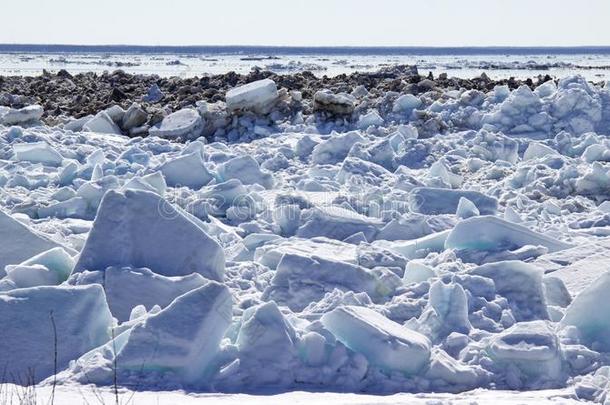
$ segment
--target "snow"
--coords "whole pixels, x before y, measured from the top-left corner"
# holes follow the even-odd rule
[[[288,403],[300,404],[325,405],[330,403],[340,405],[390,405],[401,404],[426,405],[432,403],[441,403],[450,401],[457,404],[490,403],[501,405],[511,405],[517,403],[524,405],[572,405],[582,404],[571,391],[562,389],[550,390],[524,391],[474,390],[457,394],[437,393],[399,394],[382,396],[365,394],[306,392],[298,391],[269,395],[263,395],[204,393],[188,393],[176,390],[162,392],[141,390],[133,391],[122,387],[119,391],[119,400],[145,404],[172,405],[281,405]],[[86,386],[57,386],[54,392],[56,402],[68,405],[79,405],[86,401],[91,404],[100,401],[110,403],[116,400],[115,392],[109,388]],[[598,393],[601,401],[605,396],[606,390],[592,384],[582,385],[581,395],[583,399],[595,399],[591,393]],[[52,386],[44,386],[36,389],[38,399],[50,398],[52,394]],[[2,392],[20,392],[21,387],[10,384],[1,385]],[[599,379],[605,378],[600,374]]]
[[[146,267],[158,274],[171,277],[199,273],[205,277],[215,280],[222,280],[224,268],[224,253],[216,241],[209,237],[202,227],[154,193],[144,191],[126,190],[123,194],[112,190],[105,194],[86,242],[73,272],[103,270],[112,266],[125,266]]]
[[[418,373],[429,361],[431,344],[425,336],[404,327],[367,308],[350,306],[345,306],[336,309],[322,316],[322,323],[329,330],[343,343],[351,349],[364,355],[372,364],[389,371],[398,371],[408,374]]]
[[[82,287],[60,286],[49,286],[20,289],[0,293],[0,322],[3,326],[2,340],[0,338],[0,362],[6,370],[5,379],[12,382],[23,382],[33,379],[35,383],[54,374],[55,366],[54,344],[57,343],[57,369],[61,370],[67,366],[68,362],[109,340],[112,319],[105,300],[103,289],[98,285]]]
[[[272,79],[264,79],[243,85],[227,91],[226,96],[226,103],[228,111],[234,111],[238,110],[251,111],[258,113],[264,113],[270,110],[279,97],[276,84]]]

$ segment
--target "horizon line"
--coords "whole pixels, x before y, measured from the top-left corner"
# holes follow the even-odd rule
[[[606,45],[496,45],[293,45],[239,44],[192,44],[178,45],[158,44],[154,45],[150,44],[126,44],[108,43],[84,44],[62,43],[8,43],[0,42],[0,47],[129,47],[152,48],[267,48],[320,49],[349,48],[356,49],[382,49],[386,48],[395,49],[471,49],[475,48],[484,49],[577,49],[606,48],[610,49],[610,44]]]
[[[471,46],[394,46],[390,45],[358,46],[349,45],[343,46],[320,45],[316,46],[288,45],[148,45],[114,44],[97,45],[87,44],[34,44],[0,43],[0,52],[9,53],[29,52],[34,53],[66,53],[102,53],[181,54],[245,54],[256,55],[267,54],[267,56],[280,55],[284,52],[287,55],[326,55],[339,56],[362,55],[425,56],[436,56],[449,54],[456,55],[518,55],[522,56],[552,54],[561,55],[590,54],[604,54],[610,55],[610,45],[546,46],[485,46],[481,45]]]

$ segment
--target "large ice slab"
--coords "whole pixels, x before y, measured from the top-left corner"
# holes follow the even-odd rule
[[[3,378],[19,382],[26,382],[32,377],[35,383],[53,374],[56,357],[58,370],[62,370],[72,360],[109,340],[111,335],[112,318],[105,299],[104,292],[100,285],[77,287],[70,286],[38,287],[14,290],[0,294],[0,323],[2,327],[2,337],[0,341],[0,362],[5,373]],[[58,347],[55,356],[55,343]]]
[[[386,318],[382,315],[368,308],[351,306],[345,306],[336,309],[324,315],[321,320],[323,324],[335,337],[349,348],[364,355],[370,363],[388,371],[398,371],[408,374],[417,374],[427,365],[430,359],[431,343],[426,337]]]
[[[527,245],[540,246],[546,247],[550,253],[551,252],[567,249],[570,245],[545,235],[530,230],[523,226],[508,222],[496,217],[490,216],[482,216],[467,219],[457,224],[454,229],[450,232],[445,243],[445,248],[449,249],[470,250],[486,250],[490,251],[503,250],[513,250]]]
[[[117,266],[146,267],[158,274],[166,276],[179,276],[198,273],[212,280],[222,280],[225,261],[223,249],[193,221],[157,195],[152,192],[127,190],[123,193],[112,190],[105,194],[86,242],[75,268],[75,272],[87,270],[104,270],[108,267]]]
[[[270,79],[263,79],[229,90],[226,94],[226,104],[229,111],[245,110],[260,113],[267,113],[272,108],[279,98],[276,83]]]
[[[290,385],[294,379],[294,373],[299,371],[294,369],[297,350],[296,346],[297,336],[295,329],[282,314],[275,302],[271,301],[245,310],[240,323],[239,332],[236,339],[236,345],[239,351],[239,365],[246,378],[240,385],[244,386],[253,385],[254,387],[262,385]]]
[[[497,199],[476,191],[458,190],[423,187],[419,187],[412,190],[410,196],[410,207],[415,212],[431,215],[450,214],[456,213],[461,198],[465,198],[472,202],[482,215],[495,215],[498,205]]]

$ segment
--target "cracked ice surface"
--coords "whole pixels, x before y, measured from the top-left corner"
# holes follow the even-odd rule
[[[62,347],[57,378],[62,383],[112,385],[116,373],[119,383],[130,387],[252,393],[303,390],[382,393],[461,392],[478,388],[508,390],[558,389],[565,398],[604,401],[609,382],[610,318],[604,313],[608,298],[610,258],[609,170],[610,93],[575,76],[554,85],[448,96],[435,101],[408,98],[347,124],[316,123],[314,115],[298,122],[284,121],[250,142],[225,143],[203,138],[184,144],[156,137],[130,139],[119,135],[79,132],[43,126],[0,127],[0,189],[1,223],[0,316],[5,332],[0,340],[0,363],[13,377],[35,366],[37,381],[53,381],[52,318]],[[254,92],[263,94],[265,110],[275,94],[270,83]],[[430,123],[414,116],[436,119],[445,129],[429,133]],[[257,99],[233,94],[241,109]],[[187,113],[199,126],[195,109]]]

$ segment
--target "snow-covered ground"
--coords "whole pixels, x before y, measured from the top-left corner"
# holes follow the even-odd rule
[[[129,113],[113,107],[85,121],[50,127],[38,124],[42,111],[36,105],[19,110],[0,107],[0,365],[4,381],[39,384],[43,397],[56,383],[62,403],[82,403],[82,389],[95,399],[95,383],[112,402],[111,385],[130,388],[141,403],[194,403],[202,399],[212,403],[416,403],[420,401],[469,403],[605,401],[610,383],[610,315],[607,310],[610,272],[610,92],[575,75],[536,88],[499,86],[489,93],[456,90],[418,96],[389,93],[374,99],[362,86],[349,94],[317,93],[310,114],[289,109],[303,96],[264,80],[227,92],[226,104],[202,104],[170,114],[144,138],[128,138],[115,133]],[[411,395],[383,397],[342,394],[305,394],[292,391]],[[234,395],[171,393],[175,391],[230,393]]]
[[[271,395],[225,394],[198,394],[179,391],[167,391],[163,392],[141,391],[137,392],[121,389],[116,392],[111,389],[86,386],[57,387],[54,395],[51,387],[42,387],[35,390],[25,390],[18,386],[6,385],[0,391],[0,401],[6,398],[3,404],[21,404],[20,398],[35,398],[41,404],[50,403],[50,398],[55,398],[54,403],[65,405],[100,404],[113,404],[118,403],[124,405],[274,405],[292,404],[297,405],[428,405],[436,404],[451,405],[515,405],[557,405],[580,404],[584,402],[569,398],[570,394],[567,390],[546,390],[525,392],[477,390],[456,394],[398,394],[382,396],[376,395],[313,392],[294,392]]]

